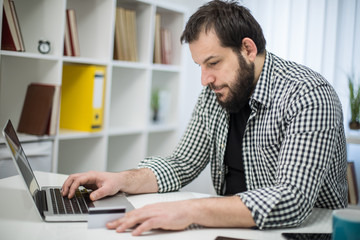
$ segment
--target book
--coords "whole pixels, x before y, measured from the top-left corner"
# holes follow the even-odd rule
[[[103,112],[105,89],[105,79],[106,67],[93,65],[74,65],[63,65],[63,71],[60,116],[60,128],[81,131],[92,132],[101,131],[103,124]]]
[[[13,34],[10,32],[15,30],[14,29],[13,24],[11,25],[9,24],[8,19],[6,16],[5,10],[5,6],[3,9],[3,15],[2,30],[2,34],[1,49],[4,50],[14,51],[18,51],[20,50],[19,45],[16,45],[17,43],[13,37],[12,38]]]
[[[17,14],[14,1],[12,0],[10,0],[10,5],[12,16],[14,20],[14,23],[16,31],[17,38],[19,42],[20,46],[20,51],[25,51],[25,47],[21,31]]]
[[[161,59],[161,16],[160,14],[156,14],[155,19],[155,28],[154,45],[154,52],[153,63],[160,64],[161,64],[162,60]]]
[[[73,9],[67,9],[66,12],[66,25],[65,32],[64,51],[67,57],[68,56],[80,56],[80,48],[78,32],[76,17],[75,10]]]
[[[60,108],[60,102],[61,90],[61,86],[57,85],[53,85],[55,88],[52,106],[51,113],[51,115],[48,127],[47,128],[46,134],[51,135],[55,135],[57,131],[59,122]]]
[[[349,204],[354,204],[355,206],[358,202],[358,193],[357,182],[354,165],[354,162],[348,162],[347,169],[348,190],[348,200]]]
[[[125,60],[127,59],[126,54],[127,50],[126,49],[127,41],[126,35],[125,14],[125,9],[120,7],[116,8],[115,32],[114,51],[114,59],[119,60]]]
[[[137,32],[136,25],[136,15],[135,11],[130,10],[126,10],[127,24],[127,29],[129,40],[129,61],[137,62],[137,43],[136,30]]]
[[[57,129],[58,117],[60,99],[60,86],[51,84],[33,83],[28,85],[18,126],[17,131],[23,133],[41,136],[46,135],[54,135]]]
[[[65,29],[64,44],[64,56],[72,56],[71,42],[70,37],[69,27],[68,18],[66,17]]]
[[[25,51],[25,48],[22,36],[18,19],[14,2],[11,0],[4,0],[3,5],[3,11],[2,34],[2,43],[1,50],[20,51]]]
[[[171,34],[170,30],[163,28],[161,28],[161,63],[164,64],[171,64],[172,51],[171,42]]]
[[[158,64],[171,64],[172,52],[172,45],[171,32],[169,29],[161,27],[161,16],[160,14],[156,14],[155,20],[155,24],[154,45],[154,50],[153,63]]]
[[[127,9],[121,7],[117,7],[116,10],[115,28],[114,51],[114,60],[133,61],[138,61],[137,44],[137,32],[136,15],[136,11]]]

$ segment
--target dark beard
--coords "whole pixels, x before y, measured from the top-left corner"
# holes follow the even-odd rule
[[[228,98],[223,101],[219,100],[222,94],[221,93],[215,94],[217,95],[217,99],[220,105],[226,110],[230,113],[234,113],[238,112],[247,104],[252,93],[255,87],[254,80],[254,63],[247,64],[245,60],[239,52],[238,55],[239,67],[237,71],[237,75],[235,83],[233,86],[229,86],[229,94]]]

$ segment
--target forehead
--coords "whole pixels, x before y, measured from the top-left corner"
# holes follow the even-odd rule
[[[231,50],[230,48],[225,48],[221,46],[220,41],[216,34],[213,30],[206,32],[203,30],[199,35],[198,39],[190,43],[189,46],[192,56],[193,59],[196,63],[201,64],[207,59],[212,56],[213,57],[221,56],[228,53],[228,51],[232,51]]]

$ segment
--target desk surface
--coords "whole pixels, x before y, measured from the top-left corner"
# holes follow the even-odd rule
[[[77,238],[92,239],[134,239],[129,232],[119,234],[114,231],[105,229],[87,229],[87,223],[46,223],[41,220],[23,183],[19,176],[0,179],[0,190],[1,194],[0,203],[0,239],[53,239],[73,239]],[[331,232],[331,210],[321,209],[314,209],[313,213],[301,227],[281,230],[258,230],[242,229],[220,228],[210,228],[192,227],[183,231],[166,231],[158,230],[149,232],[140,238],[142,239],[207,239],[211,240],[219,236],[248,239],[282,239],[281,232]],[[157,194],[149,194],[129,196],[129,199],[136,208],[143,206],[150,203],[206,197],[209,195],[187,192],[173,192],[175,193]],[[40,186],[60,186],[67,177],[63,175],[50,173],[36,172],[36,176]]]

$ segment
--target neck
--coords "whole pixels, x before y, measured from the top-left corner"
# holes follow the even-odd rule
[[[266,49],[262,54],[257,55],[254,62],[255,74],[255,85],[258,81],[263,68],[265,60],[266,53]]]

